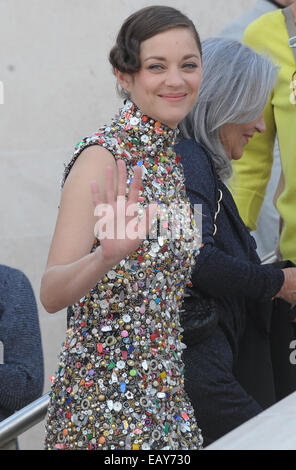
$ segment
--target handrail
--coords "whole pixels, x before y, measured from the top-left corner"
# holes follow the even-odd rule
[[[43,420],[46,415],[48,407],[50,396],[49,392],[38,399],[34,401],[22,409],[18,411],[6,419],[0,422],[0,451],[11,442],[17,439],[18,436],[26,431]]]

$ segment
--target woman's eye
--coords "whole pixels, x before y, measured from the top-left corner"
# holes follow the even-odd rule
[[[160,64],[151,64],[153,65],[149,65],[148,69],[151,70],[162,70],[163,68],[164,67]]]
[[[183,67],[191,69],[195,69],[199,66],[195,63],[185,63]]]

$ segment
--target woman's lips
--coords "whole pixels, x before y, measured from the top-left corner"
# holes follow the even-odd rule
[[[245,135],[243,136],[246,143],[247,144],[249,140],[249,139],[253,137],[253,135]]]
[[[181,101],[185,99],[187,95],[186,93],[180,93],[176,94],[166,94],[158,95],[162,98],[170,102],[176,102]]]

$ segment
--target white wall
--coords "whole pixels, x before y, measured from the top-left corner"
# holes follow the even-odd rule
[[[74,146],[84,135],[88,135],[109,120],[121,103],[115,93],[115,83],[107,58],[122,20],[135,10],[150,4],[166,4],[182,10],[192,18],[203,38],[216,34],[227,24],[253,6],[256,0],[173,0],[169,1],[113,0],[109,2],[101,0],[0,0],[0,99],[3,88],[4,103],[0,100],[0,213],[1,226],[0,239],[0,263],[23,270],[32,282],[39,308],[45,363],[45,393],[50,389],[49,376],[55,372],[58,354],[66,329],[65,310],[52,316],[45,312],[39,301],[39,289],[57,213],[60,194],[59,187],[64,163],[70,156]],[[20,443],[22,449],[41,449],[44,433],[43,423],[21,436]]]

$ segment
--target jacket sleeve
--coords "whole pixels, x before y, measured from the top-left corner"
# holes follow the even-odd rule
[[[201,250],[192,277],[193,286],[195,285],[205,292],[215,297],[223,297],[227,296],[240,297],[247,297],[251,299],[259,299],[263,301],[272,299],[279,291],[284,281],[284,275],[281,269],[275,269],[271,266],[265,265],[261,265],[226,254],[220,249],[207,242]]]
[[[266,132],[262,134],[256,133],[245,148],[243,156],[240,160],[233,162],[234,174],[229,185],[240,214],[247,227],[251,230],[256,230],[258,217],[263,203],[272,169],[273,161],[273,155],[276,133],[276,129],[272,105],[273,93],[272,93],[267,103],[264,113],[264,118],[266,126]],[[251,47],[259,52],[263,52],[260,22],[257,21],[249,26],[246,31],[244,37],[244,43]]]
[[[4,345],[4,364],[0,364],[0,408],[13,411],[21,408],[36,399],[42,394],[44,379],[43,357],[37,307],[33,291],[29,281],[25,275],[17,270],[10,270],[5,273],[5,280],[1,275],[0,286],[0,298],[1,316],[0,321],[1,339]]]

